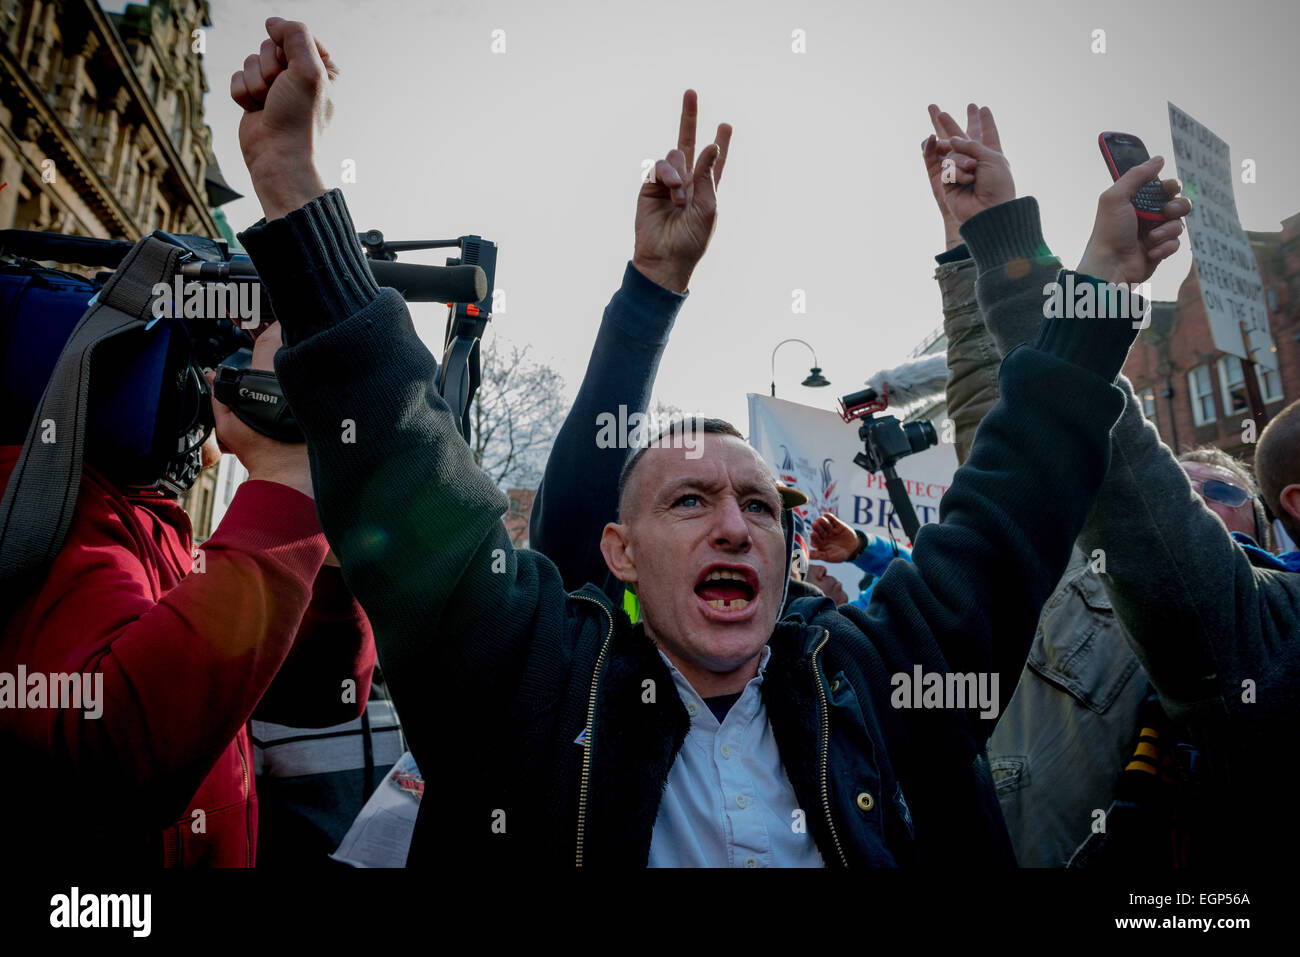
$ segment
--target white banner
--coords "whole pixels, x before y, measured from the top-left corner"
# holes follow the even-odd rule
[[[1267,321],[1267,304],[1257,261],[1239,219],[1234,196],[1234,172],[1227,143],[1169,102],[1169,119],[1178,176],[1193,207],[1186,220],[1202,296],[1209,319],[1214,345],[1220,351],[1256,362],[1263,367],[1276,371],[1279,364]],[[1243,322],[1250,345],[1249,354],[1243,339]]]
[[[838,414],[771,397],[749,394],[749,441],[785,483],[809,495],[809,503],[795,513],[806,528],[825,511],[868,534],[889,538],[891,530],[898,543],[911,547],[891,505],[882,474],[870,474],[853,462],[854,456],[864,450],[858,435],[859,422],[845,423]],[[895,469],[907,486],[908,494],[921,524],[938,521],[938,505],[958,466],[954,447],[941,441],[937,446],[901,459]],[[858,596],[857,585],[863,573],[848,562],[826,567],[843,584],[850,599]]]

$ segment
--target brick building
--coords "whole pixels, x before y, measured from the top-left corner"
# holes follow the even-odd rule
[[[531,510],[536,493],[536,489],[508,489],[507,493],[509,500],[509,506],[503,521],[512,543],[517,548],[529,548],[529,525]]]
[[[1243,441],[1248,410],[1241,361],[1215,349],[1194,265],[1180,287],[1176,302],[1153,302],[1150,327],[1143,330],[1124,368],[1166,444],[1178,452],[1204,444],[1212,444],[1248,461],[1253,458],[1253,444]],[[1279,361],[1277,373],[1257,368],[1261,394],[1269,418],[1300,397],[1300,213],[1285,220],[1279,232],[1247,232],[1260,269],[1268,307],[1268,318]]]

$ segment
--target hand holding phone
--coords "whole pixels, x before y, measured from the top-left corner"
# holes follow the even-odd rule
[[[1151,157],[1141,139],[1134,135],[1114,132],[1102,132],[1099,136],[1099,145],[1113,179],[1117,180],[1132,168],[1148,161]],[[1155,178],[1143,184],[1132,202],[1139,219],[1152,223],[1163,223],[1166,219],[1163,210],[1169,199],[1159,179]]]
[[[1157,157],[1130,167],[1100,195],[1093,231],[1077,271],[1107,282],[1132,284],[1146,282],[1160,262],[1179,248],[1178,236],[1184,227],[1180,219],[1191,211],[1191,203],[1179,194],[1181,187],[1176,179],[1162,181],[1158,178],[1164,159]],[[1148,208],[1158,209],[1159,223],[1144,215],[1134,196],[1152,183],[1161,190],[1160,207],[1148,202]]]

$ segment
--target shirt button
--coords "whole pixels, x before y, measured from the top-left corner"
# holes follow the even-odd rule
[[[731,751],[728,745],[722,745],[720,749],[720,754],[723,759],[729,759]]]
[[[738,806],[743,809],[747,806],[747,801],[746,797],[742,794],[736,796],[736,802]]]
[[[758,866],[758,862],[755,857],[749,856],[744,861],[744,867],[749,868],[755,868]]]
[[[694,717],[697,715],[698,709],[694,702],[687,703],[687,709],[689,717]]]
[[[859,794],[856,799],[857,806],[864,811],[870,811],[874,806],[874,797],[868,792],[864,791]]]

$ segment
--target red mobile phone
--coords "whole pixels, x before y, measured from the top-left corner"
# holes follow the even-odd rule
[[[1113,179],[1117,180],[1130,169],[1147,161],[1151,157],[1141,139],[1134,135],[1114,132],[1102,132],[1098,137],[1099,146]],[[1159,179],[1153,179],[1142,186],[1132,201],[1139,219],[1164,223],[1163,206],[1169,201]]]

